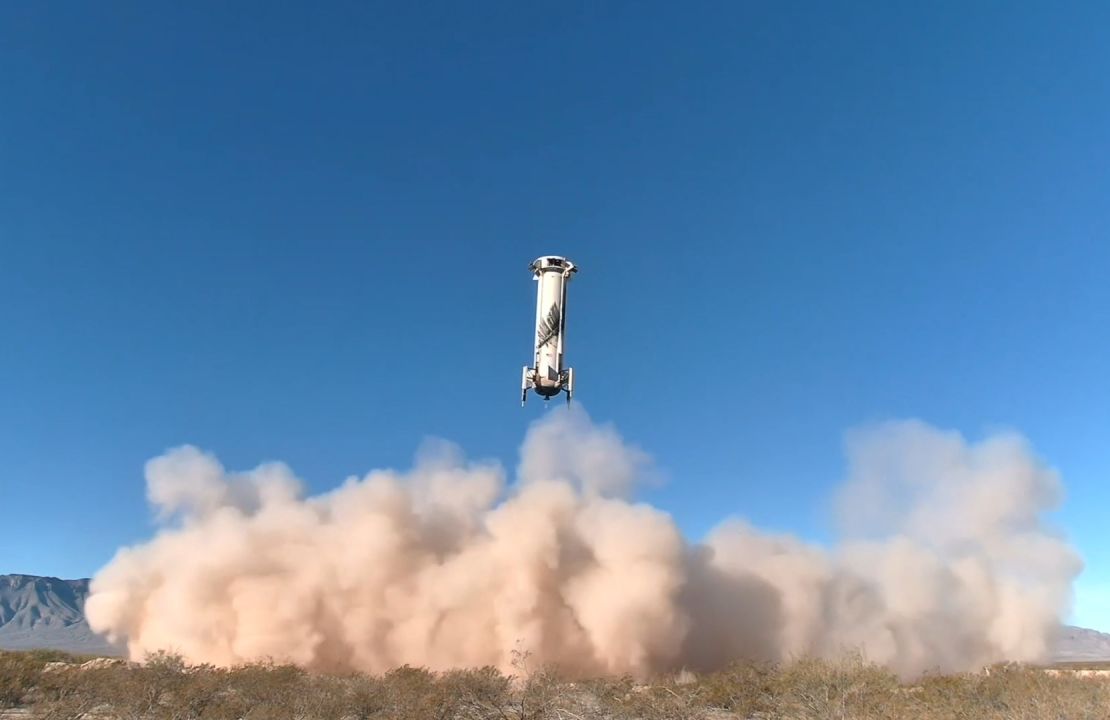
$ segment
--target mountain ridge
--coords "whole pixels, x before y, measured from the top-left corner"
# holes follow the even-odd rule
[[[31,649],[53,649],[82,654],[103,655],[123,655],[123,649],[112,644],[91,630],[84,615],[84,605],[89,593],[90,579],[67,580],[55,577],[24,574],[0,575],[0,649],[16,650]]]

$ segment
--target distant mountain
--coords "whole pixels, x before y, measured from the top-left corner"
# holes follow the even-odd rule
[[[26,575],[0,575],[0,649],[22,649],[45,648],[92,655],[124,655],[123,649],[112,645],[91,631],[84,617],[83,608],[89,593],[89,579],[70,580]],[[1058,636],[1054,658],[1056,662],[1097,661],[1110,661],[1110,634],[1073,626],[1063,626]]]
[[[121,655],[122,651],[91,631],[82,612],[89,593],[89,579],[65,580],[56,578],[15,574],[0,576],[0,649],[25,649],[46,648],[84,654],[103,655]]]
[[[1110,661],[1110,634],[1104,633],[1089,629],[1072,626],[1063,626],[1057,640],[1055,658],[1056,662],[1099,661]]]

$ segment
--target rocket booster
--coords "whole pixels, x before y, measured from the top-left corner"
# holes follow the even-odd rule
[[[567,287],[572,274],[577,273],[577,267],[566,258],[555,256],[543,256],[534,261],[530,267],[537,282],[537,298],[534,355],[534,367],[523,367],[522,376],[521,401],[523,406],[529,389],[548,400],[562,391],[566,391],[568,405],[573,394],[574,383],[573,368],[563,368],[564,338],[565,334]]]

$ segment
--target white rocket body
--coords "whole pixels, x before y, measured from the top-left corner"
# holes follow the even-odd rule
[[[525,401],[528,388],[547,400],[565,390],[568,404],[573,393],[573,369],[563,367],[567,288],[572,274],[577,273],[577,267],[565,258],[554,256],[542,256],[530,265],[537,284],[537,298],[534,352],[534,367],[524,367],[522,377],[522,405]]]

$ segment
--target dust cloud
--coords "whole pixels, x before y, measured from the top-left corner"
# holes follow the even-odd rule
[[[841,537],[828,548],[762,532],[739,519],[727,520],[700,542],[686,541],[667,512],[629,499],[639,480],[652,474],[650,458],[578,409],[553,411],[526,434],[514,483],[497,463],[468,462],[459,448],[443,441],[426,444],[410,471],[376,470],[322,495],[307,497],[290,468],[273,462],[243,473],[228,472],[213,456],[186,445],[147,462],[147,492],[162,527],[151,541],[123,549],[94,578],[86,612],[92,629],[126,645],[135,660],[160,649],[181,653],[187,661],[231,665],[267,658],[315,669],[381,672],[403,664],[438,669],[490,665],[509,671],[518,652],[572,674],[648,674],[683,668],[710,670],[738,659],[786,660],[805,655],[832,657],[855,651],[908,677],[929,671],[962,671],[1000,660],[1045,660],[1081,564],[1075,551],[1043,521],[1059,500],[1061,482],[1018,435],[999,434],[976,443],[912,420],[858,429],[848,437],[848,474],[835,502]]]

